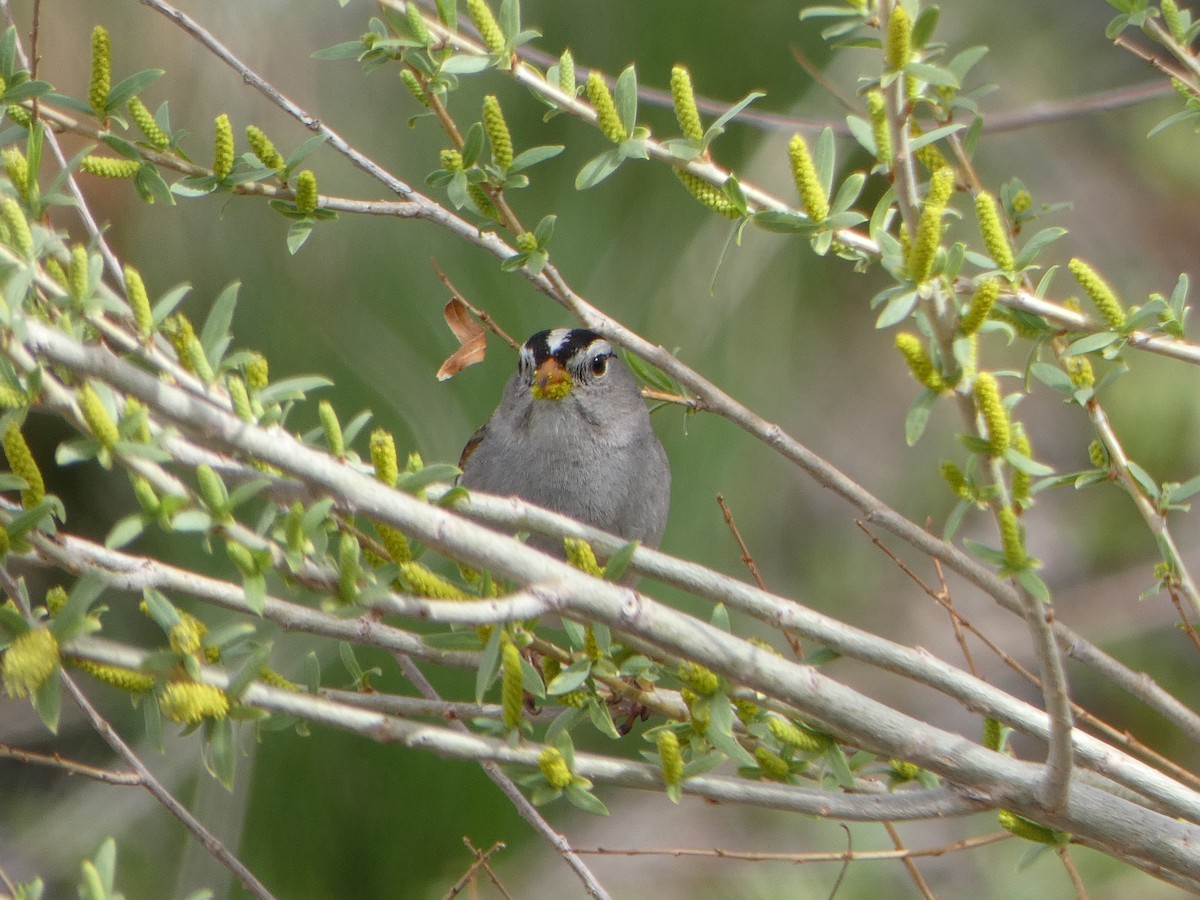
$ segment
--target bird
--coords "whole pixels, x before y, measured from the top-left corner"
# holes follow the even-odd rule
[[[459,460],[461,486],[500,496],[514,496],[644,546],[657,547],[664,531],[670,503],[671,475],[668,458],[651,424],[649,413],[631,371],[616,355],[610,342],[592,330],[579,327],[542,330],[531,336],[519,350],[517,370],[507,382],[496,410],[468,441]],[[530,543],[561,556],[563,551],[550,540],[535,536]]]

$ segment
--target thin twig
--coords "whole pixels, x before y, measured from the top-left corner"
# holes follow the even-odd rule
[[[734,521],[732,513],[726,504],[721,493],[717,493],[716,498],[725,522],[736,542],[742,554],[741,560],[747,567],[755,582],[762,591],[767,589],[748,547]]]
[[[906,853],[901,859],[902,863],[918,889],[927,900],[936,900],[936,896],[932,891],[916,865],[912,854]],[[885,820],[882,823],[894,845],[898,851],[905,851],[906,847],[896,827],[890,822]]]
[[[680,858],[710,858],[751,862],[782,862],[792,864],[802,864],[840,862],[890,861],[907,859],[940,857],[950,853],[973,850],[979,847],[1012,839],[1014,835],[1005,831],[965,839],[946,845],[921,849],[868,850],[817,852],[791,852],[741,851],[722,848],[598,848],[577,849],[578,854],[637,857],[644,856],[666,856]]]
[[[435,258],[431,258],[430,262],[438,278],[449,291],[453,297],[461,303],[489,329],[514,350],[520,350],[521,344],[508,335],[489,313],[471,304],[440,267]]]
[[[499,841],[495,842],[487,851],[481,851],[474,847],[469,838],[464,837],[463,842],[474,857],[472,864],[444,896],[444,900],[451,900],[459,894],[464,888],[473,883],[476,872],[483,867],[496,887],[506,899],[511,897],[487,862],[491,856],[500,850],[505,849],[506,843]]]
[[[6,744],[0,744],[0,758],[7,758],[30,764],[58,768],[72,775],[80,775],[111,785],[134,786],[143,785],[142,777],[135,772],[107,769],[64,758],[59,753],[45,754],[13,747]]]
[[[1081,876],[1073,861],[1069,846],[1064,845],[1056,848],[1056,853],[1069,877],[1077,900],[1088,900],[1088,892]]]
[[[481,761],[480,765],[485,773],[509,800],[521,816],[546,840],[551,844],[580,880],[589,896],[598,899],[611,897],[607,891],[562,835],[555,831],[509,777],[492,761]],[[441,699],[436,689],[411,659],[398,653],[395,657],[404,674],[423,696],[431,700]],[[469,729],[460,721],[451,721],[448,727],[470,735]]]
[[[229,870],[252,896],[265,900],[274,897],[241,861],[158,781],[137,755],[90,702],[71,677],[63,672],[62,684],[101,738],[136,772],[147,791],[190,832],[195,839],[217,860]]]

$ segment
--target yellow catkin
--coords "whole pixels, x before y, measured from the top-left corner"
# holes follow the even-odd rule
[[[305,169],[297,177],[295,192],[295,203],[298,212],[305,216],[311,216],[317,209],[319,198],[317,180],[315,174],[310,170]]]
[[[1007,505],[1000,508],[997,512],[997,522],[1006,563],[1008,567],[1015,570],[1023,567],[1026,561],[1026,556],[1021,535],[1020,527],[1014,509]]]
[[[1102,442],[1098,440],[1094,440],[1089,443],[1088,450],[1089,460],[1094,467],[1098,469],[1107,469],[1110,461],[1108,453]]]
[[[27,159],[17,147],[9,147],[4,149],[0,155],[5,172],[14,188],[21,197],[28,197],[29,177],[30,173]]]
[[[59,666],[60,660],[58,642],[48,629],[35,629],[17,635],[2,656],[4,691],[11,697],[23,697],[35,693]]]
[[[885,59],[888,70],[896,71],[902,68],[910,61],[912,50],[912,26],[911,19],[906,9],[901,4],[895,4],[888,18],[885,45]]]
[[[1095,382],[1095,375],[1090,360],[1083,356],[1072,356],[1066,358],[1064,363],[1067,374],[1073,386],[1078,389],[1092,388]]]
[[[974,494],[963,473],[957,464],[949,460],[943,460],[938,467],[941,475],[954,494],[964,499],[970,500],[974,499]]]
[[[469,16],[479,32],[485,47],[493,54],[501,53],[505,46],[505,38],[490,8],[484,0],[467,0],[467,7]]]
[[[66,288],[68,279],[65,271],[59,260],[53,256],[48,256],[44,258],[44,264],[46,272],[59,286]]]
[[[581,571],[598,578],[602,578],[605,570],[598,564],[592,547],[586,540],[569,537],[564,537],[563,542],[567,561],[573,566]]]
[[[253,391],[258,391],[267,387],[269,383],[269,374],[268,361],[264,355],[256,351],[251,351],[245,364],[244,371],[248,387]]]
[[[988,192],[980,192],[975,199],[975,205],[980,232],[989,254],[999,269],[1011,271],[1014,265],[1012,249],[1002,225],[994,198]]]
[[[462,600],[469,599],[467,594],[460,588],[433,572],[427,567],[418,562],[408,561],[399,563],[399,579],[414,596],[440,600]]]
[[[946,383],[936,369],[932,360],[919,337],[909,332],[900,332],[895,335],[895,345],[904,357],[912,374],[917,381],[930,390],[939,393],[947,389]]]
[[[334,456],[340,458],[345,457],[345,447],[343,433],[335,411],[329,400],[320,400],[318,407],[318,414],[330,452]]]
[[[503,170],[511,166],[514,157],[512,138],[498,100],[495,96],[489,94],[484,97],[482,111],[483,126],[491,147],[493,160],[498,167]]]
[[[402,81],[409,93],[423,106],[430,107],[430,101],[420,80],[416,74],[410,69],[406,68],[400,68],[399,74]]]
[[[572,775],[568,764],[564,756],[557,748],[549,747],[539,755],[538,765],[541,773],[551,787],[557,790],[562,790],[572,782]]]
[[[956,181],[956,174],[952,168],[944,167],[932,173],[930,180],[926,198],[926,204],[944,207],[952,197]]]
[[[266,167],[277,170],[285,167],[286,161],[263,130],[257,126],[249,125],[245,130],[247,141],[256,157]]]
[[[755,746],[754,756],[763,775],[773,780],[782,781],[788,779],[790,772],[788,763],[778,754],[769,748],[762,745]]]
[[[887,119],[885,98],[880,90],[872,90],[867,93],[866,97],[868,113],[876,148],[876,161],[890,168],[892,153],[891,139]]]
[[[92,155],[87,155],[80,163],[80,171],[100,177],[115,179],[123,179],[135,177],[141,165],[140,161],[134,160]]]
[[[719,678],[714,672],[697,663],[690,661],[685,661],[679,665],[676,673],[679,681],[699,695],[710,695],[715,693],[720,686]]]
[[[527,254],[532,253],[539,249],[538,241],[536,235],[531,232],[525,231],[517,235],[514,240],[515,246],[519,252]]]
[[[221,114],[214,119],[214,151],[212,171],[217,180],[224,180],[230,173],[233,167],[235,151],[233,132],[229,117],[225,114]]]
[[[77,397],[81,411],[90,431],[103,447],[111,450],[119,439],[118,427],[99,396],[90,383],[85,383],[78,393]]]
[[[905,782],[912,781],[918,778],[922,771],[920,767],[913,763],[898,759],[893,758],[889,760],[889,767],[893,775],[896,780]]]
[[[265,666],[260,672],[258,677],[264,684],[284,690],[292,692],[302,692],[303,688],[298,684],[288,679],[277,672]]]
[[[915,283],[923,283],[929,279],[940,243],[942,227],[941,221],[945,209],[944,205],[927,201],[920,214],[916,234],[908,250],[906,264],[908,277]]]
[[[135,324],[140,335],[147,338],[153,330],[153,318],[151,304],[142,278],[138,270],[127,263],[124,267],[124,282],[128,301],[130,305]]]
[[[960,332],[965,335],[971,335],[976,333],[989,316],[999,295],[1000,287],[999,282],[994,279],[987,279],[979,284],[967,310],[960,320],[959,327]]]
[[[983,746],[987,749],[995,751],[999,751],[1003,749],[1003,727],[1000,721],[991,717],[985,717],[983,722],[982,737],[981,741]]]
[[[128,101],[127,106],[130,116],[149,144],[153,147],[160,150],[168,148],[170,141],[169,137],[163,130],[144,103],[137,97],[133,97]]]
[[[160,707],[164,716],[177,723],[196,724],[206,719],[223,719],[229,714],[229,701],[225,692],[215,686],[197,682],[174,681],[166,685],[159,696]]]
[[[106,117],[106,106],[111,87],[111,54],[109,34],[103,26],[96,25],[91,36],[91,65],[88,98],[90,106],[97,117],[103,121]]]
[[[502,668],[501,676],[502,682],[502,718],[504,726],[507,730],[515,729],[521,722],[524,700],[521,666],[521,656],[519,648],[505,635],[501,648]]]
[[[793,177],[796,188],[806,212],[813,221],[819,223],[829,215],[829,206],[825,193],[820,184],[807,144],[801,135],[795,134],[788,143],[788,153]]]
[[[48,590],[45,599],[45,604],[47,611],[52,618],[57,616],[68,601],[69,596],[65,588],[59,585]]]
[[[1032,476],[1023,470],[1014,468],[1011,479],[1011,493],[1014,504],[1020,507],[1028,505],[1032,483]],[[1027,458],[1032,459],[1032,445],[1021,423],[1013,423],[1012,430],[1012,448]]]
[[[203,639],[208,630],[204,623],[196,617],[188,613],[181,613],[177,624],[172,627],[168,635],[169,646],[174,653],[183,656],[193,656],[201,652]]]
[[[931,173],[935,173],[944,168],[949,167],[949,163],[935,143],[925,143],[913,153],[917,160]],[[915,139],[924,133],[919,124],[913,121],[910,126],[911,136]]]
[[[1033,842],[1053,846],[1057,846],[1067,843],[1070,839],[1070,835],[1064,832],[1060,832],[1039,824],[1006,809],[1002,809],[998,811],[999,824],[1014,835]]]
[[[1175,40],[1181,43],[1185,42],[1187,29],[1181,16],[1179,8],[1175,0],[1160,0],[1160,11],[1168,31]]]
[[[575,62],[569,49],[565,49],[559,60],[558,85],[561,91],[569,97],[575,97],[577,90]]]
[[[16,423],[10,423],[4,435],[2,445],[12,473],[23,479],[28,486],[21,493],[22,504],[27,510],[40,504],[45,497],[45,486],[40,470],[19,428]]]
[[[398,479],[398,471],[397,454],[393,436],[386,430],[381,428],[373,431],[370,437],[369,446],[370,456],[375,472],[376,479],[390,487],[394,487]]]
[[[414,39],[423,45],[428,45],[430,41],[430,33],[418,5],[414,2],[407,2],[406,7],[406,19],[409,31]]]
[[[698,142],[702,140],[704,132],[696,103],[690,74],[687,68],[678,65],[671,68],[670,87],[676,118],[685,137]]]
[[[609,89],[600,73],[594,70],[589,73],[586,85],[586,94],[597,115],[597,124],[603,134],[614,144],[620,144],[630,136],[621,121],[616,109],[615,102]]]
[[[683,777],[684,763],[677,734],[670,730],[661,730],[656,737],[656,741],[664,783],[668,786],[675,786],[681,784]]]
[[[31,253],[33,245],[31,231],[24,212],[16,199],[11,197],[5,197],[0,203],[0,215],[9,232],[9,241],[12,247],[17,250],[23,255],[27,256]]]
[[[1011,444],[1011,430],[1008,415],[1002,404],[998,383],[992,374],[985,371],[977,374],[973,391],[976,404],[986,426],[989,445],[989,454],[994,457],[1002,456]]]
[[[155,677],[131,669],[99,663],[83,659],[69,659],[69,663],[72,667],[84,672],[97,680],[130,693],[143,694],[153,689]]]
[[[696,199],[711,210],[729,218],[738,219],[741,214],[736,205],[719,189],[699,176],[685,170],[676,168],[675,173],[681,182]]]
[[[72,246],[68,268],[68,292],[74,301],[81,302],[87,298],[90,284],[90,263],[88,251],[82,244]]]
[[[26,406],[29,402],[29,398],[23,391],[6,384],[0,383],[0,408],[13,409]]]
[[[1092,300],[1101,315],[1111,330],[1120,332],[1125,329],[1125,313],[1116,295],[1102,277],[1087,263],[1077,258],[1072,258],[1068,264],[1069,270]]]
[[[768,721],[768,727],[774,737],[782,744],[801,752],[814,753],[823,751],[827,745],[827,741],[787,720],[777,716],[771,716]]]
[[[140,422],[130,436],[133,441],[145,444],[150,442],[151,438],[147,408],[134,397],[127,395],[121,414],[122,423],[140,415]]]

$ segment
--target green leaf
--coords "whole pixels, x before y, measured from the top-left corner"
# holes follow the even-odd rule
[[[1049,227],[1038,232],[1023,245],[1017,255],[1014,262],[1014,269],[1021,270],[1031,265],[1044,247],[1065,235],[1068,230],[1058,227]]]
[[[610,176],[621,164],[625,158],[620,152],[619,148],[612,148],[595,157],[582,167],[575,180],[575,189],[581,191],[594,187]]]
[[[485,694],[497,676],[500,669],[501,647],[504,631],[503,627],[493,626],[489,639],[483,651],[475,681],[475,699],[477,703],[482,703]]]
[[[48,678],[34,693],[31,699],[34,708],[49,731],[56,734],[60,718],[61,708],[61,669],[56,667]]]
[[[905,320],[916,306],[919,297],[915,290],[905,290],[895,294],[888,299],[875,324],[876,329],[884,329]]]
[[[825,127],[818,136],[813,157],[814,166],[824,197],[828,198],[832,189],[832,183],[836,154],[833,133],[831,127]]]
[[[227,717],[206,723],[205,763],[208,770],[226,789],[232,791],[234,779],[236,756],[232,721]]]
[[[313,152],[328,140],[327,135],[319,134],[304,141],[287,159],[285,163],[285,169],[290,172],[294,169],[306,158]]]
[[[266,591],[266,582],[264,574],[251,574],[243,576],[243,584],[244,596],[249,608],[259,616],[263,615],[265,607]]]
[[[725,127],[733,118],[756,99],[766,96],[764,92],[751,92],[724,113],[708,127],[702,139],[702,146],[707,149],[711,142],[724,133]]]
[[[310,218],[307,218],[294,222],[289,228],[286,242],[289,253],[293,255],[299,251],[311,234],[314,224],[314,220]]]
[[[331,386],[333,382],[322,376],[297,376],[292,378],[282,380],[266,387],[256,393],[256,397],[265,404],[290,400],[302,400],[308,391],[324,387]]]
[[[1102,349],[1124,339],[1121,334],[1109,331],[1105,331],[1085,336],[1071,343],[1066,349],[1062,351],[1062,355],[1066,356],[1085,355]]]
[[[336,44],[325,48],[319,49],[310,54],[310,58],[323,61],[354,59],[358,59],[363,53],[366,48],[362,40],[354,40]]]
[[[199,339],[210,364],[216,369],[219,365],[221,354],[219,350],[222,341],[228,343],[229,333],[241,283],[236,280],[223,289],[210,310],[200,334]]]
[[[565,149],[563,145],[545,145],[531,148],[521,152],[514,158],[512,163],[507,170],[509,174],[515,174],[546,160],[556,157]]]
[[[607,703],[601,703],[591,696],[586,704],[587,712],[594,727],[602,734],[617,741],[621,736],[615,726]]]
[[[1051,475],[1055,472],[1052,467],[1038,462],[1018,452],[1010,447],[1004,454],[1004,458],[1013,468],[1035,477],[1043,477]]]
[[[815,226],[811,219],[795,212],[784,210],[764,210],[751,215],[750,221],[757,226],[767,231],[778,233],[803,233],[813,231]]]
[[[916,62],[910,62],[903,68],[906,74],[911,75],[933,86],[955,88],[959,87],[958,79],[953,72],[946,68],[929,64]]]
[[[635,540],[626,543],[608,558],[605,566],[604,575],[605,580],[616,582],[624,575],[630,564],[634,553],[640,545],[640,541]]]
[[[415,493],[430,484],[444,482],[453,482],[458,475],[460,471],[456,466],[446,463],[440,463],[427,466],[414,472],[403,474],[397,480],[396,489],[410,493]]]
[[[1030,366],[1030,374],[1039,381],[1051,388],[1069,396],[1074,393],[1075,388],[1068,375],[1060,367],[1044,362],[1036,362]]]
[[[91,605],[105,590],[107,584],[95,571],[88,571],[76,582],[69,595],[68,601],[51,623],[50,629],[60,645],[68,643],[77,637],[95,629],[87,624],[87,612]]]
[[[619,119],[627,134],[632,135],[636,127],[637,111],[637,80],[635,67],[631,64],[618,75],[614,94],[615,104]]]
[[[854,786],[854,777],[844,752],[840,746],[835,743],[831,742],[824,752],[824,758],[830,772],[836,780],[839,786],[847,790],[852,790]]]
[[[492,59],[486,56],[464,54],[456,54],[445,61],[438,70],[442,73],[456,75],[465,75],[476,74],[486,70],[494,64]]]
[[[106,102],[106,109],[111,112],[120,108],[130,99],[142,91],[145,87],[164,74],[164,69],[148,69],[133,74],[125,78],[111,89]]]
[[[936,5],[930,5],[922,9],[912,27],[911,32],[911,41],[914,46],[924,48],[929,41],[935,29],[940,16],[940,8]]]
[[[156,326],[161,324],[174,310],[191,290],[191,284],[183,283],[171,289],[156,302],[153,308],[153,321]]]
[[[1052,596],[1048,587],[1031,567],[1027,567],[1020,570],[1017,574],[1017,580],[1030,595],[1041,603],[1048,606],[1052,604]]]
[[[609,811],[605,805],[585,788],[574,781],[565,788],[564,793],[570,803],[583,811],[598,815],[609,815]]]
[[[937,141],[951,134],[953,134],[967,127],[965,124],[958,123],[951,125],[943,126],[924,133],[919,136],[912,139],[910,143],[910,150],[914,151]]]
[[[561,696],[579,688],[585,683],[591,672],[591,660],[586,658],[577,661],[561,671],[546,687],[547,694],[553,696]]]
[[[246,658],[238,670],[230,679],[226,691],[231,699],[239,699],[253,681],[260,677],[266,664],[272,648],[269,644],[258,644]]]
[[[905,438],[908,446],[914,446],[920,439],[927,425],[930,414],[938,398],[938,394],[926,388],[915,398],[908,411],[905,421]]]

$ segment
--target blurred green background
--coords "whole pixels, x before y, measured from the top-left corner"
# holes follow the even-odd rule
[[[937,474],[938,458],[962,459],[951,409],[939,407],[919,447],[905,447],[903,418],[918,390],[867,303],[887,276],[814,256],[804,241],[750,230],[716,270],[730,224],[700,207],[661,164],[629,163],[596,190],[575,192],[574,173],[606,145],[598,132],[563,116],[543,124],[544,106],[501,76],[467,78],[450,105],[461,124],[476,120],[483,93],[498,94],[518,148],[566,143],[563,155],[531,171],[533,186],[508,198],[526,225],[558,215],[551,256],[575,290],[807,444],[911,518],[940,526],[952,503]],[[218,197],[166,206],[141,204],[128,184],[85,178],[85,188],[117,254],[140,268],[154,296],[183,280],[195,287],[183,309],[198,323],[225,284],[241,280],[236,343],[266,353],[274,378],[321,372],[337,383],[325,393],[346,420],[363,408],[427,461],[455,461],[463,442],[491,411],[515,358],[494,338],[486,362],[440,384],[433,373],[456,345],[441,316],[446,297],[431,260],[517,339],[571,318],[484,253],[425,223],[353,215],[320,225],[296,257],[285,249],[286,222],[257,199]],[[237,787],[229,795],[201,772],[197,739],[177,739],[151,763],[281,898],[440,897],[471,862],[463,837],[482,850],[504,840],[496,865],[518,897],[578,896],[579,886],[474,766],[318,730],[305,740],[286,732],[244,741]],[[854,526],[854,511],[723,420],[665,409],[655,419],[674,471],[673,507],[663,549],[741,577],[745,574],[714,498],[722,492],[770,588],[871,629],[959,661],[945,617]],[[1179,272],[1195,270],[1198,138],[1182,127],[1146,141],[1146,132],[1180,105],[1173,98],[984,137],[975,163],[989,189],[1019,175],[1038,202],[1074,202],[1051,222],[1071,229],[1046,260],[1090,259],[1130,304],[1172,289]],[[554,56],[570,46],[583,77],[590,66],[614,75],[632,61],[644,86],[666,87],[672,63],[689,65],[698,93],[731,104],[753,89],[767,92],[755,109],[841,123],[846,110],[795,62],[801,53],[846,95],[878,61],[872,50],[830,51],[798,13],[805,3],[684,0],[594,3],[525,0],[523,21],[544,34],[533,46]],[[408,124],[418,109],[391,67],[364,77],[355,63],[313,61],[311,51],[360,36],[375,8],[369,3],[212,0],[179,4],[269,81],[390,171],[420,190],[446,141],[430,117]],[[1106,488],[1045,494],[1026,524],[1062,619],[1194,704],[1193,662],[1166,598],[1137,599],[1152,580],[1153,542],[1122,494]],[[131,898],[180,896],[201,884],[231,892],[227,878],[146,795],[4,762],[0,774],[0,863],[18,879],[40,871],[58,896],[72,895],[77,864],[110,832],[119,836],[120,884]],[[111,30],[116,78],[153,66],[167,71],[143,96],[151,108],[169,98],[172,122],[193,132],[183,146],[198,162],[210,159],[212,117],[228,112],[239,138],[247,123],[262,126],[286,154],[309,135],[165,19],[131,0],[43,2],[39,74],[67,93],[86,95],[89,31],[98,22]],[[954,50],[985,42],[992,51],[972,76],[1001,88],[983,100],[984,111],[1016,111],[1153,78],[1147,66],[1103,37],[1112,8],[1100,0],[1025,1],[948,3],[938,34]],[[838,824],[600,789],[614,815],[603,822],[552,806],[546,814],[580,846],[692,846],[766,850],[843,849],[848,839]],[[1106,401],[1130,454],[1158,478],[1185,481],[1197,472],[1194,368],[1142,355]],[[602,880],[620,897],[824,897],[838,869],[614,857],[595,863]],[[921,864],[942,896],[1067,896],[1066,875],[1049,858],[1017,873],[1018,842]],[[735,125],[714,147],[717,161],[779,196],[793,197],[784,147],[792,131]],[[1086,468],[1089,431],[1082,415],[1039,390],[1020,405],[1038,457],[1062,471]],[[71,528],[99,536],[133,505],[123,481],[88,470],[49,473],[50,487],[67,498]],[[939,725],[975,735],[979,723],[933,695],[843,663],[830,673]],[[1101,714],[1193,764],[1195,748],[1174,746],[1159,724],[1073,670],[1075,692]],[[1076,853],[1095,897],[1173,896],[1168,889],[1085,850]],[[326,148],[309,159],[325,194],[390,201],[377,185]],[[1024,626],[955,582],[955,599],[981,627],[1025,661]],[[852,866],[840,896],[909,896],[915,889],[897,863]],[[328,683],[348,682],[329,647],[287,635],[273,664],[297,678],[307,649],[320,649]],[[0,740],[23,747],[45,740],[28,706],[0,699]],[[103,760],[85,726],[69,717],[57,749]],[[962,837],[963,822],[901,828],[914,846]],[[94,689],[126,734],[136,735],[140,718],[123,698]],[[985,343],[986,366],[1021,366],[1028,347]],[[664,136],[676,131],[670,110],[643,105],[639,118]],[[841,174],[870,165],[851,140],[838,141]],[[43,419],[32,438],[48,458],[63,429]],[[854,826],[853,847],[888,846],[881,828]],[[407,689],[390,659],[380,656],[383,689]],[[1037,700],[990,658],[987,677]],[[148,552],[189,553],[183,544],[147,537]],[[438,680],[447,693],[469,694],[469,676]],[[315,403],[288,422],[299,430],[316,425]],[[1197,544],[1193,521],[1175,523],[1189,552]],[[27,33],[31,2],[15,2],[18,26]],[[986,523],[970,522],[966,534],[993,541]],[[965,831],[994,831],[994,818],[978,817]],[[79,238],[83,230],[61,210],[57,222]],[[671,590],[647,584],[654,596],[686,603]],[[1073,285],[1060,276],[1051,295],[1070,296]],[[882,186],[874,183],[862,205],[869,211]],[[931,567],[897,548],[928,579]],[[118,608],[134,635],[138,615]],[[628,754],[647,746],[631,735]]]

